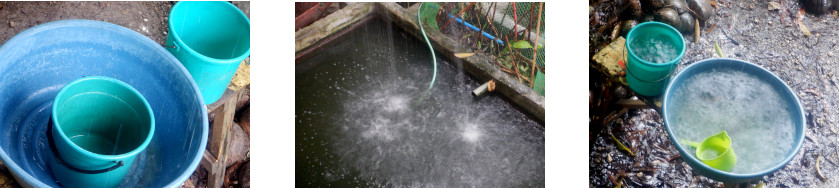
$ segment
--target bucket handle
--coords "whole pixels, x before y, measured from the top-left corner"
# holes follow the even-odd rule
[[[105,169],[95,170],[90,170],[80,169],[72,166],[68,164],[60,157],[59,152],[56,147],[54,141],[52,134],[53,129],[52,118],[50,118],[48,125],[47,133],[48,140],[52,153],[58,164],[68,168],[69,169],[80,173],[89,174],[96,174],[105,173],[116,169],[124,165],[124,161],[117,161],[115,165],[111,167]]]
[[[163,44],[162,46],[166,48],[172,48],[176,50],[177,51],[179,51],[179,48],[173,41],[173,45],[172,43],[171,46],[167,44]]]

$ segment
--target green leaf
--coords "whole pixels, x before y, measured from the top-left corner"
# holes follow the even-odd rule
[[[498,60],[500,61],[499,62],[507,68],[510,69],[512,68],[512,65],[509,60],[507,60],[502,58]]]
[[[521,64],[518,64],[518,69],[520,73],[521,74],[526,77],[530,77],[529,71],[529,67],[523,65],[523,63],[519,63]]]
[[[512,47],[515,48],[519,49],[532,48],[532,46],[529,42],[524,40],[520,40],[512,44]]]
[[[545,75],[541,71],[537,71],[533,87],[534,91],[535,91],[541,95],[544,96],[545,94]]]

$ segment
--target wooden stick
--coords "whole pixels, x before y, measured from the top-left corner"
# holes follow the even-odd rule
[[[538,13],[539,15],[537,19],[536,38],[536,42],[533,47],[532,53],[533,59],[531,70],[531,80],[534,82],[531,82],[530,86],[532,89],[535,83],[535,77],[536,61],[539,43],[539,36],[541,28],[541,20],[542,18],[541,13],[543,9],[543,3],[545,2],[540,2],[539,10]]]
[[[514,26],[513,24],[514,30],[513,34],[514,33],[517,33],[513,36],[514,40],[515,41],[517,41],[518,40],[517,35],[518,32],[517,27],[518,29],[517,14],[516,6],[515,2],[511,2],[513,6]]]

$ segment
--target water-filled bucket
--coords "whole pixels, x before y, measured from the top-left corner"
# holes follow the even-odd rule
[[[660,22],[644,22],[634,27],[627,35],[626,45],[627,67],[627,72],[626,76],[628,84],[636,93],[647,96],[656,96],[661,95],[672,74],[685,52],[685,45],[681,34],[673,27]],[[642,43],[651,39],[660,40],[674,48],[673,58],[669,58],[664,62],[652,62],[644,59],[637,53],[643,49],[636,49],[634,43]]]
[[[771,72],[755,64],[736,59],[717,58],[719,59],[707,59],[691,64],[674,76],[668,85],[662,98],[662,116],[668,136],[681,155],[681,158],[699,174],[718,181],[729,183],[746,182],[757,179],[781,169],[795,157],[802,145],[806,128],[806,118],[802,106],[793,90],[782,80]],[[780,111],[772,111],[755,116],[764,119],[780,116],[789,116],[790,126],[785,125],[765,124],[773,128],[760,128],[760,130],[775,131],[783,129],[789,129],[789,139],[783,139],[766,134],[754,135],[754,139],[766,138],[765,141],[744,140],[743,136],[737,139],[735,131],[743,131],[750,128],[749,122],[730,117],[753,116],[745,114],[749,112],[738,112],[726,117],[720,117],[721,123],[727,123],[734,122],[735,126],[727,131],[731,138],[729,142],[744,142],[773,148],[784,147],[783,151],[777,155],[770,155],[766,150],[747,150],[741,147],[733,147],[737,152],[735,167],[753,162],[745,156],[751,154],[757,158],[778,158],[758,169],[747,172],[730,172],[714,168],[695,157],[695,150],[680,143],[684,138],[679,137],[677,130],[693,130],[684,132],[712,132],[720,130],[711,130],[703,129],[711,125],[703,124],[680,124],[680,115],[687,115],[700,118],[712,118],[707,115],[701,116],[697,114],[680,112],[679,107],[689,106],[684,101],[698,101],[704,104],[705,99],[697,98],[679,98],[680,89],[687,88],[696,88],[687,86],[691,80],[709,80],[713,83],[722,83],[719,78],[713,78],[700,76],[722,71],[732,71],[738,74],[743,74],[758,80],[767,87],[772,88],[770,92],[751,93],[743,96],[758,96],[777,95],[779,103],[787,107]],[[735,95],[741,95],[727,90],[734,90],[727,85],[711,84],[708,89],[731,93]],[[747,88],[754,88],[756,84],[731,81],[736,87]],[[769,109],[770,107],[757,102],[761,101],[741,101],[743,103],[758,103],[759,108]],[[705,95],[702,90],[693,90],[686,93],[695,93],[700,96]],[[783,143],[769,143],[777,140],[790,140]],[[761,111],[762,109],[752,108],[752,111]],[[725,100],[719,98],[715,100]],[[684,92],[688,90],[680,90]]]
[[[169,17],[169,30],[166,42],[167,50],[173,54],[184,66],[189,71],[199,88],[206,104],[211,104],[220,98],[231,80],[240,62],[250,55],[250,21],[238,8],[227,2],[218,1],[214,2],[194,1],[184,1],[176,4],[171,10]]]
[[[61,20],[42,24],[23,31],[7,41],[0,48],[0,75],[4,75],[4,79],[0,79],[0,133],[0,158],[17,181],[24,187],[60,187],[53,175],[49,161],[53,158],[47,134],[52,104],[60,89],[76,79],[93,76],[106,76],[127,83],[144,96],[154,113],[155,133],[145,150],[137,155],[126,174],[120,185],[128,187],[177,187],[182,185],[197,168],[204,153],[208,135],[208,122],[206,109],[197,86],[185,68],[164,47],[150,39],[130,29],[109,23],[89,20]]]
[[[117,187],[122,181],[127,171],[134,161],[135,157],[147,147],[154,134],[154,115],[148,103],[142,95],[132,87],[125,83],[112,78],[95,76],[78,79],[64,86],[57,95],[53,103],[49,128],[47,133],[50,138],[50,146],[54,156],[50,163],[53,174],[61,185],[68,187]]]

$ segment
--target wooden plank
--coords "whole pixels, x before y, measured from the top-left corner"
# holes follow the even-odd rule
[[[216,158],[208,151],[205,150],[205,151],[200,162],[200,166],[202,166],[205,170],[210,171],[212,171],[214,167],[214,163],[216,162]]]
[[[210,145],[209,150],[210,156],[206,158],[215,158],[211,165],[206,165],[212,167],[208,171],[208,186],[217,188],[223,186],[225,174],[228,149],[230,144],[231,137],[230,133],[234,118],[236,108],[236,104],[243,94],[243,90],[233,91],[233,94],[224,99],[222,107],[217,109],[213,127],[213,136],[210,140]]]

